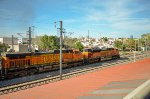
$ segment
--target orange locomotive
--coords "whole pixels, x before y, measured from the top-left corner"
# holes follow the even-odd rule
[[[113,59],[120,58],[119,51],[118,49],[111,48],[108,48],[104,49],[84,49],[83,53],[82,53],[84,57],[85,63],[88,63],[86,64],[91,63],[98,62],[104,59],[108,59],[106,58]]]
[[[54,50],[54,52],[52,53],[29,53],[11,54],[7,54],[3,56],[2,55],[1,70],[1,79],[12,78],[20,76],[31,75],[37,73],[39,73],[52,70],[59,69],[59,50]],[[117,58],[119,58],[119,51],[116,49],[110,48],[112,49],[100,50],[86,49],[82,52],[73,50],[62,50],[63,62],[63,68],[71,67],[76,66],[92,63],[101,61],[101,59],[109,57],[112,59]]]

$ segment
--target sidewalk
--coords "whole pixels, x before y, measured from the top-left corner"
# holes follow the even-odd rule
[[[0,99],[92,99],[90,98],[95,99],[120,99],[126,95],[138,86],[150,78],[150,58],[148,59],[146,59],[139,61],[131,63],[124,64],[122,65],[118,65],[110,68],[106,68],[99,70],[95,72],[89,73],[76,77],[75,77],[68,79],[40,86],[25,90],[20,91],[13,93],[8,94],[0,96]]]

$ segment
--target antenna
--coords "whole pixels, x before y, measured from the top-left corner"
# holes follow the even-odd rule
[[[55,21],[54,24],[55,29],[57,24]]]

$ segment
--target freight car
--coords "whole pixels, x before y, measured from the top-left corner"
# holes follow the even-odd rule
[[[38,73],[44,72],[52,70],[59,69],[59,50],[54,50],[54,52],[52,53],[28,53],[10,54],[6,54],[2,56],[1,65],[1,79],[8,79],[16,77],[28,75],[32,75]],[[62,50],[62,54],[63,58],[62,67],[65,68],[82,65],[92,63],[101,61],[102,58],[105,58],[110,57],[111,59],[118,58],[119,58],[119,51],[116,49],[110,48],[112,49],[107,49],[103,50],[99,49],[100,50],[90,49],[86,49],[82,52],[73,50]]]

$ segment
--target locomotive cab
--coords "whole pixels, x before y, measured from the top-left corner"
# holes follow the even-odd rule
[[[84,58],[91,58],[92,56],[92,52],[93,52],[91,48],[87,48],[83,50],[82,54]]]

